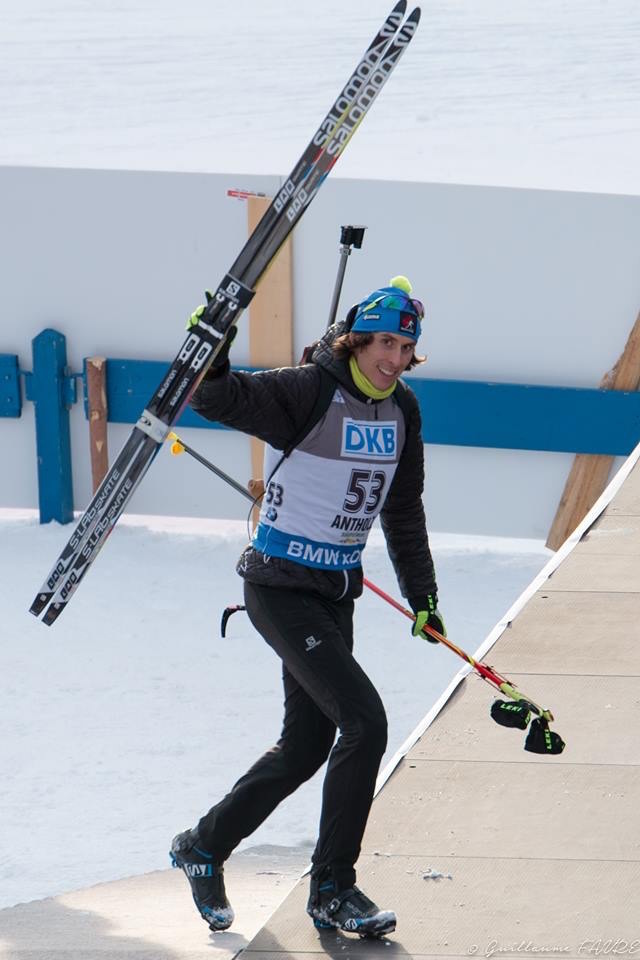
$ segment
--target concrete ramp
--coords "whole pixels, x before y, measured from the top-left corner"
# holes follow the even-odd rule
[[[496,726],[488,714],[494,691],[474,674],[458,679],[377,796],[367,828],[359,870],[359,884],[382,906],[397,910],[399,928],[384,942],[370,942],[333,932],[320,934],[304,917],[308,881],[303,879],[246,949],[247,960],[389,957],[471,957],[560,955],[569,959],[640,955],[640,511],[640,470],[637,450],[569,543],[559,551],[524,598],[499,627],[483,658],[556,715],[554,727],[568,743],[563,755],[545,757],[523,751],[525,733]]]

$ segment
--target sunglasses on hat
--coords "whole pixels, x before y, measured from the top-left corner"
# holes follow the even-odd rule
[[[375,299],[365,306],[362,310],[363,315],[375,308],[381,308],[394,309],[403,312],[411,312],[415,314],[419,320],[424,320],[425,311],[423,303],[419,300],[396,294],[386,294],[383,296]]]

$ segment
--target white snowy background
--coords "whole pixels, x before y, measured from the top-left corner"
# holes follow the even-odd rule
[[[217,635],[221,608],[242,598],[233,564],[245,540],[244,523],[125,517],[60,623],[49,630],[25,612],[68,532],[53,524],[42,528],[31,513],[0,513],[0,603],[2,607],[0,742],[0,907],[163,866],[172,834],[192,823],[278,735],[281,709],[278,662],[240,613],[231,620],[226,641]],[[0,164],[275,173],[287,172],[392,3],[236,0],[225,4],[202,0],[0,0]],[[637,59],[640,37],[640,6],[636,0],[437,0],[424,5],[423,23],[404,61],[340,162],[337,175],[639,193],[640,85]],[[439,535],[433,537],[443,610],[452,639],[472,652],[549,556],[541,544]],[[460,664],[450,652],[411,639],[407,621],[371,594],[357,607],[357,652],[385,699],[390,719],[389,757],[421,719]],[[248,842],[292,845],[312,843],[320,793],[317,779],[298,793]],[[366,574],[398,595],[378,533],[367,552]]]
[[[393,0],[224,0],[0,0],[0,163],[286,175],[390,8]],[[632,0],[431,0],[423,4],[422,24],[402,62],[332,174],[342,177],[365,177],[635,193],[640,191],[640,77],[637,53],[640,46],[640,3]]]
[[[244,522],[124,516],[64,615],[49,629],[27,612],[34,595],[70,531],[56,524],[41,526],[28,511],[0,510],[0,572],[2,619],[0,722],[2,785],[0,796],[0,907],[166,866],[171,836],[194,823],[279,736],[282,710],[280,662],[240,611],[231,617],[225,640],[218,635],[222,608],[242,601],[242,585],[233,568],[247,538]],[[433,535],[442,609],[451,638],[472,653],[551,554],[539,542]],[[356,606],[356,654],[378,687],[387,708],[390,730],[386,762],[399,748],[463,664],[452,652],[412,637],[410,621],[368,590]],[[244,845],[312,845],[319,812],[320,782],[318,775],[286,802]],[[366,552],[367,577],[400,599],[380,530],[375,529]],[[487,686],[487,725],[493,691]]]

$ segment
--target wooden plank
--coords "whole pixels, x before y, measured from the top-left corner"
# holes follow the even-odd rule
[[[585,762],[576,762],[568,739],[565,754],[515,762],[507,761],[501,751],[486,759],[453,760],[446,756],[441,760],[419,760],[413,749],[400,764],[373,804],[362,845],[362,853],[369,856],[418,858],[465,857],[492,860],[499,850],[510,858],[580,860],[586,856],[592,861],[636,860],[640,881],[640,849],[632,823],[638,795],[638,768],[636,764],[598,763],[587,742],[581,751],[590,758]],[[502,741],[517,739],[522,754],[526,732],[502,728]],[[467,707],[450,710],[469,727],[476,722]],[[493,727],[487,708],[482,720]],[[471,806],[473,826],[465,821]],[[609,729],[609,719],[601,718],[601,725]],[[426,732],[426,740],[434,736],[435,729]],[[588,853],[584,839],[589,836]],[[598,823],[598,831],[589,826]]]
[[[108,450],[107,427],[108,415],[106,395],[106,357],[89,357],[86,362],[88,410],[91,464],[93,493],[97,490],[108,469]]]
[[[612,456],[578,454],[575,458],[561,497],[548,537],[546,546],[553,550],[557,550],[583,519],[606,487],[613,462]],[[623,352],[614,367],[604,375],[599,386],[602,390],[636,391],[640,385],[640,313],[639,313],[628,339]]]
[[[636,933],[628,930],[640,911],[640,873],[637,860],[591,860],[585,846],[584,860],[565,859],[561,842],[551,859],[524,859],[512,854],[508,827],[503,825],[492,856],[477,857],[429,851],[408,856],[362,855],[358,862],[358,885],[382,907],[395,910],[398,917],[397,931],[381,941],[359,940],[355,935],[334,930],[316,930],[304,913],[309,891],[309,880],[303,878],[242,952],[244,960],[376,960],[386,957],[390,960],[459,960],[463,958],[552,958],[570,960],[598,957],[595,946],[620,943],[619,952],[629,957]],[[469,796],[469,805],[452,828],[458,833],[479,832],[483,826],[474,816],[476,796]],[[427,825],[442,805],[442,799],[427,787],[422,804],[422,825]],[[504,803],[499,796],[489,816],[488,827],[502,823]],[[534,785],[534,794],[523,798],[525,808],[534,810],[542,797]],[[439,879],[429,879],[430,870],[441,875]],[[574,803],[579,808],[583,797],[575,796]],[[404,809],[398,811],[399,823],[403,823]],[[517,780],[521,767],[512,772]]]
[[[637,721],[638,656],[633,676],[587,676],[509,673],[509,679],[553,710],[557,720],[551,727],[561,734],[567,745],[561,757],[568,763],[589,769],[592,763],[596,770],[605,765],[640,767],[640,741],[628,734]],[[456,711],[444,709],[438,716],[429,730],[410,750],[406,758],[408,763],[427,760],[480,762],[489,762],[498,758],[501,764],[538,765],[547,766],[556,759],[523,750],[525,733],[504,728],[493,722],[489,715],[492,697],[485,683],[471,675],[456,692],[458,711],[463,708],[468,719],[463,726]],[[539,671],[541,663],[548,667],[541,654],[537,654]],[[502,667],[502,652],[496,654],[496,662]],[[532,641],[535,651],[539,633]],[[561,808],[555,803],[554,817]],[[563,855],[569,853],[563,844]],[[629,644],[627,636],[627,660]]]
[[[251,515],[251,524],[252,534],[255,530],[259,519],[261,500],[265,490],[264,481],[261,479],[251,479],[248,483],[248,490],[252,497],[257,501],[256,505],[252,508]]]
[[[574,459],[545,545],[550,549],[557,550],[571,534],[586,515],[606,487],[614,458],[606,455],[577,454]]]
[[[270,368],[291,365],[293,361],[292,243],[290,237],[281,248],[262,280],[249,308],[250,318],[250,364],[254,367]],[[248,209],[248,232],[252,232],[271,203],[271,198],[251,196],[247,199]],[[251,447],[252,477],[257,478],[262,476],[263,468],[264,444],[252,437]]]

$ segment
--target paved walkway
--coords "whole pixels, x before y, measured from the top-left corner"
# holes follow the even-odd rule
[[[236,855],[227,866],[228,887],[232,890],[236,920],[231,930],[213,935],[196,913],[185,878],[181,871],[171,869],[94,886],[88,889],[0,910],[0,960],[160,960],[230,960],[248,944],[291,889],[309,862],[311,849],[261,846]]]

